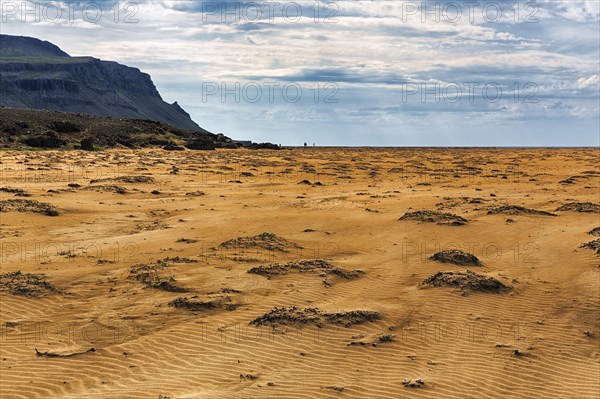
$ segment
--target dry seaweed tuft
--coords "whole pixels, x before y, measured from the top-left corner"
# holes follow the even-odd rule
[[[481,265],[479,259],[475,256],[469,253],[459,250],[446,250],[433,254],[429,259],[439,262],[443,263],[447,263],[459,265],[464,266],[477,266]]]
[[[450,213],[445,213],[437,211],[425,210],[420,210],[422,211],[408,212],[398,219],[401,220],[411,220],[420,222],[435,223],[441,225],[457,226],[461,226],[467,224],[468,220],[460,216]]]
[[[480,291],[487,292],[493,292],[500,293],[511,289],[511,287],[507,286],[495,278],[483,275],[468,270],[465,272],[439,272],[423,281],[420,285],[430,285],[436,287],[440,287],[444,286],[457,288],[464,292],[471,291],[476,292]]]

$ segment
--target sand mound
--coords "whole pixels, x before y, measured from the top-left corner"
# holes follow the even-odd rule
[[[538,210],[522,207],[524,206],[512,205],[503,205],[501,206],[492,208],[488,212],[488,214],[495,214],[518,215],[533,215],[554,216],[558,215],[545,211]]]
[[[581,247],[593,250],[597,253],[596,254],[600,255],[600,239],[595,239],[595,240],[582,244]]]
[[[425,210],[420,210],[422,211],[408,212],[398,219],[401,220],[412,220],[421,222],[436,223],[442,225],[458,226],[465,225],[468,221],[464,218],[460,216],[450,213],[445,213],[437,211]]]
[[[204,196],[205,194],[205,192],[201,191],[197,190],[199,191],[189,192],[188,192],[184,195],[189,196]]]
[[[162,258],[162,262],[171,263],[198,263],[198,260],[187,257],[182,257],[177,256],[173,257],[167,257],[163,259]]]
[[[424,386],[425,385],[425,381],[421,379],[420,379],[413,380],[404,380],[402,381],[402,385],[407,388],[420,388]]]
[[[257,318],[250,322],[251,325],[262,326],[270,326],[274,327],[280,325],[288,326],[289,325],[300,326],[312,324],[318,327],[322,327],[327,323],[343,325],[347,327],[368,322],[378,321],[381,317],[379,313],[371,311],[360,310],[332,313],[323,313],[317,308],[307,308],[301,309],[293,306],[291,307],[275,308],[271,311]]]
[[[92,190],[100,192],[114,192],[118,194],[126,194],[128,190],[121,186],[115,185],[92,185],[94,186],[89,186],[84,188],[84,190]]]
[[[136,280],[144,284],[148,288],[153,288],[170,292],[189,292],[189,289],[177,285],[174,275],[166,276],[160,275],[159,271],[166,269],[168,265],[163,261],[158,261],[157,264],[152,265],[142,264],[136,265],[131,268],[128,279]]]
[[[355,310],[351,311],[332,313],[328,313],[322,314],[328,322],[335,324],[341,324],[346,327],[350,327],[354,325],[361,324],[368,322],[373,322],[379,320],[381,317],[378,312],[361,310]]]
[[[558,398],[600,398],[598,288],[599,254],[580,245],[600,238],[600,213],[555,212],[556,207],[573,202],[600,204],[594,184],[598,175],[583,184],[563,186],[556,182],[597,165],[597,149],[318,148],[289,149],[274,153],[226,150],[207,152],[120,149],[107,151],[2,151],[2,187],[17,188],[33,195],[25,198],[0,189],[0,199],[33,199],[55,205],[61,216],[52,218],[35,213],[0,212],[0,274],[17,271],[44,276],[58,291],[52,292],[37,284],[25,288],[41,290],[40,297],[12,295],[6,282],[0,285],[0,398],[63,399],[120,398],[281,398],[350,399],[411,397],[448,399],[473,397],[476,385],[484,397]],[[473,291],[436,280],[440,287],[418,285],[439,271],[464,272],[468,269],[512,287],[508,292]],[[218,244],[240,236],[252,236],[269,231],[304,248],[282,247],[286,252],[256,248],[226,249]],[[397,220],[406,213],[423,209],[463,216],[469,223],[458,227]],[[440,251],[458,249],[477,256],[483,266],[449,264],[427,259]],[[490,208],[510,204],[557,213],[558,217],[487,215]],[[88,182],[94,179],[131,175],[153,176],[155,183]],[[364,269],[364,276],[350,280],[331,274],[337,269]],[[85,188],[114,184],[128,189],[125,195]],[[297,306],[263,318],[264,327],[248,324],[277,307]],[[296,183],[304,179],[324,182],[322,188]],[[187,293],[169,292],[170,284],[193,290]],[[247,270],[262,265],[265,275],[248,274]],[[410,171],[401,175],[386,172],[395,167]],[[305,161],[317,172],[303,172]],[[269,266],[282,265],[282,276]],[[206,192],[204,196],[185,196],[196,191]],[[367,213],[366,208],[381,210],[381,214]],[[334,287],[323,286],[325,275]],[[227,183],[240,177],[245,184]],[[133,265],[140,268],[128,279]],[[93,346],[98,352],[81,353]],[[242,177],[246,170],[255,177]],[[176,164],[179,174],[170,174]]]
[[[46,203],[40,202],[35,200],[13,199],[9,199],[0,201],[0,212],[16,212],[35,213],[39,213],[48,216],[58,216],[59,213],[53,205]]]
[[[247,273],[260,275],[266,277],[270,279],[275,276],[286,275],[293,268],[287,264],[273,264],[268,266],[260,266],[249,269]]]
[[[564,205],[556,209],[556,211],[569,211],[587,213],[600,213],[600,205],[589,202],[572,202]]]
[[[139,175],[137,176],[122,176],[111,178],[94,179],[89,181],[91,184],[103,182],[107,182],[114,181],[125,183],[151,183],[156,182],[154,178],[150,176]]]
[[[204,301],[200,300],[192,300],[185,297],[180,297],[170,302],[169,301],[169,306],[181,309],[186,309],[192,311],[219,310],[217,309],[230,310],[234,310],[236,307],[236,305],[232,303],[230,296],[220,296],[216,298],[210,298]],[[191,298],[198,298],[195,296]]]
[[[394,336],[390,334],[383,334],[379,336],[374,340],[365,340],[364,335],[360,334],[351,338],[355,339],[357,338],[360,340],[354,340],[349,342],[346,346],[370,346],[375,347],[379,344],[392,343],[396,341]]]
[[[600,227],[597,227],[588,232],[588,234],[595,236],[600,236]]]
[[[495,278],[475,273],[468,270],[465,272],[439,272],[423,281],[421,285],[430,285],[436,287],[446,286],[451,287],[458,288],[462,291],[477,291],[502,292],[511,289],[510,287],[505,285]]]
[[[439,262],[444,263],[449,263],[459,265],[468,266],[466,265],[475,266],[479,266],[481,263],[477,257],[469,253],[459,250],[446,250],[433,254],[429,259]]]
[[[443,199],[444,201],[436,204],[436,207],[441,210],[444,209],[450,209],[458,207],[462,205],[471,204],[482,204],[486,201],[482,198],[478,197],[474,198],[464,196],[456,198],[450,197],[444,197]]]
[[[32,297],[38,297],[48,293],[56,292],[58,291],[52,284],[48,283],[42,275],[17,272],[5,273],[0,275],[0,292],[7,292],[13,295],[27,296]]]
[[[315,260],[304,260],[282,264],[277,263],[267,266],[261,266],[252,268],[248,270],[248,273],[260,275],[270,279],[276,276],[286,275],[290,272],[306,273],[324,276],[324,283],[328,286],[327,276],[330,275],[337,276],[349,280],[357,278],[363,275],[365,273],[360,270],[351,270],[335,267],[330,263],[324,260],[317,259]]]
[[[135,226],[134,230],[130,231],[129,234],[135,234],[146,231],[165,230],[171,228],[168,224],[160,220],[151,220],[153,221],[144,222],[140,223]]]
[[[95,348],[89,348],[86,350],[78,352],[63,353],[59,353],[46,351],[39,351],[36,347],[35,349],[36,355],[37,357],[60,358],[67,358],[76,356],[81,355],[92,352],[96,352]]]
[[[293,306],[291,307],[275,308],[271,311],[251,321],[249,324],[259,326],[296,325],[302,325],[313,324],[321,326],[321,316],[319,310],[316,308],[306,308],[302,310]]]
[[[3,192],[15,194],[15,196],[31,196],[23,190],[18,188],[10,187],[4,186],[6,187],[0,187],[0,192]]]
[[[240,237],[223,242],[219,246],[227,249],[250,248],[260,248],[272,251],[287,252],[287,248],[301,248],[301,246],[276,235],[275,233],[264,232],[258,235],[250,237]]]

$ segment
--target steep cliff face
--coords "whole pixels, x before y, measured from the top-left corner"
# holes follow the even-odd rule
[[[3,35],[0,34],[0,57],[69,57],[69,55],[53,44],[49,42],[27,37]]]
[[[16,108],[46,109],[60,111],[87,113],[93,115],[155,120],[184,129],[203,131],[177,103],[169,104],[163,101],[150,76],[135,68],[108,61],[103,61],[90,57],[71,57],[52,44],[31,38],[0,35],[0,105]]]

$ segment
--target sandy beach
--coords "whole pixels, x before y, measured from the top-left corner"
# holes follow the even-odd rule
[[[600,396],[599,310],[600,306],[600,223],[598,149],[293,148],[279,151],[221,150],[212,151],[112,150],[97,152],[67,151],[3,151],[1,155],[0,398],[14,398],[591,398]]]

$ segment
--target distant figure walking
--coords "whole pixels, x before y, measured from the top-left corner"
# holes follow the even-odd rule
[[[304,147],[307,148],[307,144],[308,143],[304,142]]]

